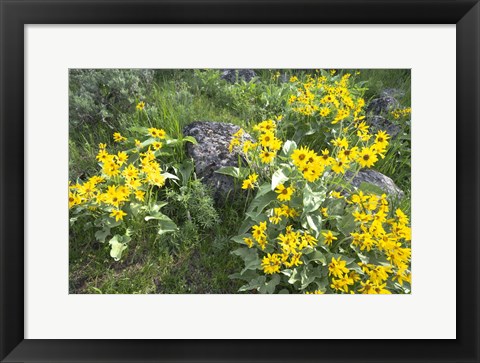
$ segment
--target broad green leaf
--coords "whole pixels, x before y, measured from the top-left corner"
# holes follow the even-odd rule
[[[185,187],[187,184],[190,179],[194,169],[193,162],[190,160],[185,160],[178,168],[179,173],[182,177],[182,183]]]
[[[280,280],[280,276],[277,274],[276,274],[272,276],[272,277],[265,285],[261,286],[260,285],[259,292],[262,293],[273,294],[275,291],[276,286],[279,284]]]
[[[344,214],[345,206],[345,202],[343,199],[329,198],[326,204],[325,205],[327,208],[329,216],[337,216],[342,215]]]
[[[265,284],[266,278],[265,276],[260,276],[250,281],[248,284],[244,285],[241,287],[239,289],[240,293],[242,291],[254,290],[258,289]]]
[[[321,252],[317,250],[314,250],[314,252],[308,255],[309,261],[310,262],[314,261],[315,262],[320,262],[324,267],[327,263],[326,258],[324,254]]]
[[[244,234],[248,232],[250,230],[252,226],[256,224],[257,223],[253,220],[249,218],[246,218],[242,223],[242,224],[239,229],[238,234]]]
[[[271,192],[271,186],[269,183],[265,183],[261,185],[260,185],[257,192],[255,197],[259,197]]]
[[[297,147],[297,145],[294,141],[288,140],[284,143],[284,144],[282,149],[284,156],[289,157]]]
[[[314,281],[314,282],[320,290],[324,291],[326,287],[327,287],[329,283],[328,276],[324,276],[326,277],[318,278]]]
[[[251,235],[245,234],[240,234],[242,235],[238,235],[231,238],[231,240],[232,240],[237,243],[244,245],[245,244],[243,238],[250,237],[251,237]]]
[[[137,133],[143,135],[149,135],[148,129],[147,127],[133,126],[131,127],[130,127],[127,129],[133,133]]]
[[[116,261],[118,261],[121,259],[123,251],[127,248],[126,244],[121,242],[122,238],[121,236],[117,235],[116,235],[111,239],[110,239],[109,243],[111,246],[110,256]]]
[[[231,176],[235,178],[240,179],[241,178],[240,173],[240,168],[231,166],[225,166],[227,167],[223,167],[215,171],[215,173]]]
[[[106,238],[110,233],[110,229],[109,227],[105,227],[100,230],[99,230],[95,233],[95,237],[99,242],[104,243]]]
[[[307,216],[305,217],[307,224],[310,229],[314,231],[314,234],[313,234],[315,238],[318,238],[322,227],[322,218],[320,214],[307,214]]]
[[[318,191],[314,192],[310,187],[308,184],[304,187],[303,200],[304,207],[303,212],[306,213],[312,212],[316,210],[320,207],[322,203],[325,199],[325,191]]]
[[[156,232],[160,235],[165,233],[172,232],[176,231],[178,229],[176,224],[169,218],[165,216],[165,218],[164,219],[160,219],[158,225],[158,232]]]
[[[181,139],[184,142],[189,142],[196,145],[197,144],[198,144],[197,140],[192,136],[186,136]]]
[[[363,191],[366,194],[372,194],[381,195],[386,193],[381,189],[381,188],[376,185],[370,183],[364,182],[362,182],[359,187],[359,190]]]
[[[139,203],[135,202],[131,202],[129,206],[129,207],[131,211],[134,216],[138,216],[142,210],[144,210],[146,207]]]
[[[104,219],[103,218],[104,225],[110,228],[113,228],[122,224],[121,220],[117,221],[113,218],[112,217],[108,217]]]
[[[355,219],[352,215],[352,214],[349,213],[340,218],[340,219],[337,223],[337,227],[339,231],[347,237],[351,235],[349,234],[354,231],[356,227]]]
[[[156,203],[151,206],[150,211],[152,213],[158,212],[160,209],[168,204],[167,202],[159,202],[161,203]]]
[[[280,170],[275,171],[273,175],[272,176],[271,191],[275,190],[278,185],[282,184],[289,179],[288,176],[286,176],[283,169],[278,169]]]
[[[240,257],[244,260],[245,266],[241,273],[242,275],[245,271],[250,270],[255,270],[259,268],[260,268],[261,262],[256,249],[252,248],[244,247],[232,251],[232,254],[236,255]]]
[[[368,264],[370,260],[368,256],[361,251],[359,247],[352,244],[351,247],[356,253],[358,257],[362,263]]]
[[[257,215],[261,213],[270,203],[277,199],[276,193],[272,191],[270,191],[270,192],[260,196],[259,198],[257,195],[251,203],[248,209],[248,212],[256,212]]]
[[[257,224],[261,222],[265,221],[268,219],[266,215],[264,214],[259,214],[255,212],[247,212],[244,214]]]
[[[178,146],[176,145],[181,145],[182,143],[182,141],[178,139],[169,139],[165,140],[165,145],[169,147]]]
[[[300,276],[300,280],[301,284],[300,289],[304,289],[314,281],[318,276],[319,279],[322,275],[320,268],[310,268],[306,267],[301,271]]]
[[[175,175],[167,172],[166,172],[165,172],[161,174],[165,179],[181,180]]]
[[[350,257],[345,256],[340,254],[330,254],[328,260],[330,262],[334,256],[337,261],[339,258],[344,261],[346,261],[346,264],[347,266],[353,263],[354,263],[355,259]]]
[[[254,270],[248,270],[243,273],[236,273],[229,275],[230,280],[231,279],[235,279],[242,280],[247,282],[252,280],[258,277],[260,275]]]
[[[299,281],[300,281],[301,277],[301,273],[299,269],[300,268],[296,268],[294,269],[293,269],[292,273],[289,278],[288,283],[293,284],[294,284]]]

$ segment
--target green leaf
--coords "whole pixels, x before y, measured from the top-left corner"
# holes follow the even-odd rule
[[[258,277],[259,276],[257,272],[253,270],[248,270],[241,274],[240,273],[236,273],[229,275],[229,278],[232,279],[242,280],[247,282],[252,280]]]
[[[256,215],[260,214],[271,202],[277,199],[276,194],[275,192],[271,191],[269,191],[269,192],[263,195],[259,196],[257,195],[253,200],[249,206],[247,212],[251,213],[252,212],[256,212]]]
[[[148,129],[147,127],[133,126],[131,127],[129,127],[128,130],[133,133],[137,133],[143,135],[149,135]]]
[[[353,243],[350,247],[355,251],[358,257],[362,263],[368,264],[370,259],[369,258],[358,246],[354,246]]]
[[[255,197],[259,197],[271,192],[271,186],[269,183],[265,183],[261,185],[260,185],[257,192]]]
[[[246,291],[251,290],[258,289],[262,286],[265,285],[266,277],[264,276],[260,276],[252,280],[247,284],[239,288],[239,291]]]
[[[349,213],[340,218],[340,219],[337,223],[337,227],[339,231],[347,237],[351,235],[349,234],[354,231],[356,227],[355,218]]]
[[[327,208],[329,216],[336,216],[343,215],[344,213],[345,207],[345,203],[343,199],[329,198],[326,204],[325,205]]]
[[[324,254],[317,250],[314,250],[314,252],[308,255],[309,261],[310,262],[314,261],[315,262],[320,262],[324,267],[327,263],[326,258]]]
[[[232,251],[232,255],[233,254],[240,257],[244,260],[245,264],[245,266],[241,273],[242,274],[248,270],[255,270],[261,267],[261,261],[259,257],[258,256],[257,250],[253,248],[243,247]]]
[[[347,262],[346,263],[347,266],[353,263],[356,260],[353,258],[349,257],[339,254],[331,254],[328,260],[331,261],[332,257],[335,257],[336,260],[340,259]]]
[[[264,214],[259,214],[255,212],[246,212],[245,215],[251,219],[251,220],[257,224],[265,221],[268,219],[266,215]]]
[[[284,156],[289,157],[297,147],[297,145],[294,141],[288,140],[284,143],[282,150]]]
[[[165,179],[181,180],[175,175],[167,172],[166,172],[165,172],[161,174]]]
[[[145,207],[141,204],[136,202],[131,202],[129,206],[129,207],[131,211],[134,216],[138,216],[140,213]]]
[[[250,237],[250,235],[246,234],[240,234],[242,235],[238,235],[231,238],[231,240],[235,242],[240,244],[245,245],[243,238],[248,237]]]
[[[110,233],[110,229],[109,227],[105,227],[100,230],[99,230],[95,233],[95,237],[99,242],[104,243],[106,238]]]
[[[184,142],[189,142],[196,145],[197,144],[198,144],[197,140],[192,136],[186,136],[181,139]]]
[[[248,232],[251,228],[252,226],[256,224],[257,223],[253,220],[249,218],[246,218],[242,223],[242,224],[239,229],[238,234],[244,234]]]
[[[189,181],[194,169],[193,162],[190,160],[185,160],[178,168],[179,173],[182,177],[182,183],[184,186],[187,185],[188,181]]]
[[[318,239],[322,226],[322,216],[319,214],[307,214],[307,216],[305,217],[307,225],[311,228],[310,229],[314,231],[314,237]]]
[[[103,220],[104,221],[104,225],[110,228],[113,228],[122,224],[121,220],[117,221],[114,218],[108,217]]]
[[[318,276],[318,278],[322,276],[322,274],[320,268],[315,268],[311,269],[311,268],[306,267],[301,271],[300,276],[300,280],[301,284],[300,289],[304,289],[314,281]]]
[[[327,286],[329,283],[328,276],[326,276],[319,279],[318,278],[313,282],[319,287],[317,288],[323,291],[324,291]]]
[[[231,166],[225,166],[227,167],[223,167],[215,171],[215,173],[231,176],[235,178],[240,179],[241,178],[240,173],[240,168]]]
[[[316,191],[315,193],[307,183],[304,188],[303,198],[303,202],[304,208],[303,210],[304,214],[317,210],[321,205],[325,199],[326,194],[325,191]]]
[[[301,272],[300,274],[299,268],[294,268],[292,272],[288,281],[288,283],[292,284],[292,285],[299,281],[300,281],[301,277]]]
[[[126,243],[121,242],[123,240],[122,236],[116,235],[111,239],[110,239],[109,243],[111,246],[110,256],[116,261],[118,261],[121,259],[123,251],[127,248]]]
[[[362,182],[359,187],[359,190],[363,191],[366,194],[373,194],[380,195],[380,196],[385,193],[381,188],[376,185],[366,182]]]
[[[269,294],[273,294],[275,291],[276,286],[279,284],[280,280],[280,276],[278,274],[274,274],[276,275],[273,275],[270,281],[263,285],[259,287],[259,292],[263,294],[265,293]]]
[[[160,235],[165,233],[172,232],[176,231],[178,228],[176,224],[169,218],[165,216],[165,218],[159,220],[158,227],[158,232],[156,232]]]
[[[271,188],[272,192],[278,185],[282,184],[289,179],[289,177],[285,175],[283,168],[278,170],[273,173],[272,178]]]
[[[151,206],[150,211],[151,213],[155,213],[159,211],[162,208],[168,204],[167,202],[159,202],[161,203],[156,203]]]

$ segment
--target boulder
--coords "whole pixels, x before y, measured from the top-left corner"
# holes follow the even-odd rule
[[[238,82],[238,80],[243,80],[246,82],[250,82],[256,75],[255,71],[251,69],[225,69],[227,70],[222,70],[221,76],[220,77],[228,82],[233,84]]]
[[[395,139],[397,135],[401,132],[401,127],[397,124],[380,115],[368,115],[365,122],[371,126],[373,132],[377,132],[381,130],[385,131],[389,134],[392,139]]]
[[[388,114],[395,109],[400,107],[400,102],[393,96],[396,94],[394,90],[384,90],[381,95],[381,96],[370,101],[365,111],[374,115],[379,115]]]
[[[401,127],[397,124],[389,119],[391,115],[390,112],[400,107],[400,104],[396,97],[401,95],[400,91],[394,89],[387,89],[381,92],[381,96],[370,101],[366,108],[366,122],[372,127],[372,131],[376,132],[380,130],[384,130],[394,139],[401,131]]]
[[[377,171],[370,169],[361,169],[351,182],[351,184],[357,188],[364,182],[367,183],[372,184],[384,191],[386,194],[395,198],[403,198],[404,193],[394,182],[391,178]],[[351,172],[347,171],[345,175],[346,179],[349,180],[351,179],[353,175]]]
[[[198,144],[187,143],[187,153],[194,161],[196,175],[207,185],[211,187],[214,193],[214,198],[217,203],[223,201],[234,189],[234,181],[232,177],[214,172],[221,168],[228,166],[238,167],[239,154],[235,152],[230,153],[228,149],[233,134],[237,132],[241,127],[228,123],[201,121],[194,121],[183,129],[184,136],[193,136],[196,140]],[[251,136],[245,133],[242,138],[252,140]]]

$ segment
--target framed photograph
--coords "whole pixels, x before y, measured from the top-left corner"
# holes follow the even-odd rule
[[[2,1],[1,77],[1,231],[0,358],[2,362],[83,361],[333,361],[381,361],[478,362],[478,167],[480,60],[480,6],[477,1],[390,2],[348,1],[255,2],[83,1]]]

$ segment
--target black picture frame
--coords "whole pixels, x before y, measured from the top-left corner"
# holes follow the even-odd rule
[[[0,301],[0,359],[5,362],[141,362],[165,361],[298,362],[330,361],[334,362],[479,362],[479,187],[480,57],[480,5],[477,0],[390,1],[384,0],[344,0],[216,1],[212,0],[124,1],[50,0],[46,1],[24,0],[0,0],[1,32],[1,86],[0,229],[1,284]],[[160,23],[215,24],[219,23],[262,24],[456,24],[456,58],[457,64],[456,175],[457,277],[456,292],[447,290],[439,292],[438,298],[447,293],[456,293],[457,309],[457,340],[217,340],[24,340],[24,113],[24,25],[29,24],[156,24]],[[296,338],[293,330],[288,338]]]

